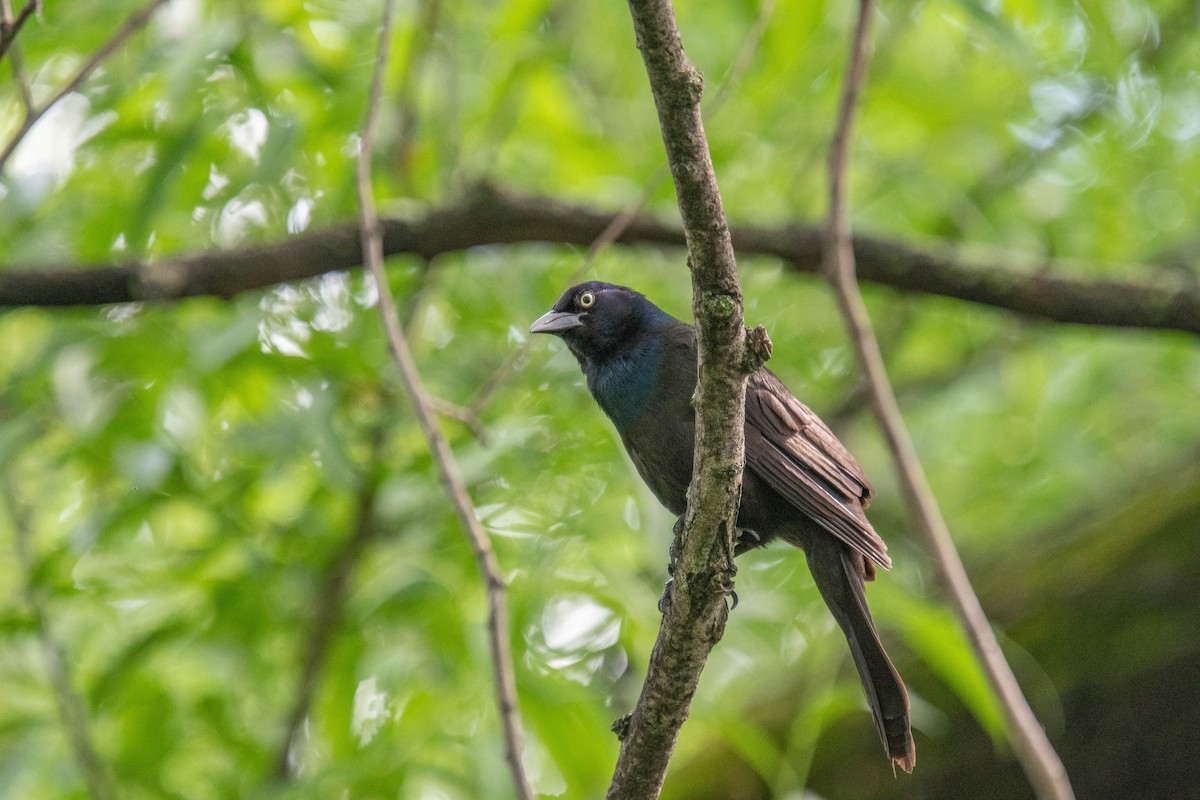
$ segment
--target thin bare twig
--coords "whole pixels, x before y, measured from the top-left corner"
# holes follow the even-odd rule
[[[1032,711],[1000,649],[986,615],[972,587],[906,429],[857,283],[847,198],[847,182],[854,118],[869,62],[870,27],[874,11],[874,0],[861,0],[848,63],[835,135],[829,157],[829,208],[825,242],[826,267],[868,384],[875,411],[894,459],[914,517],[927,540],[956,609],[1004,711],[1013,748],[1040,800],[1071,800],[1073,794],[1066,771]]]
[[[349,537],[329,566],[314,603],[314,614],[305,649],[301,677],[285,731],[275,758],[272,779],[281,782],[288,778],[297,735],[308,713],[320,674],[325,665],[334,634],[341,620],[351,577],[366,547],[378,533],[372,517],[379,485],[379,457],[385,436],[381,425],[371,438],[369,455],[363,469],[362,483],[358,495],[353,529]]]
[[[26,73],[20,46],[15,40],[16,33],[19,28],[13,15],[10,0],[0,0],[0,15],[3,19],[3,25],[8,26],[8,53],[11,61],[13,78],[17,86],[24,114],[28,116],[34,112],[34,106],[30,82]],[[40,10],[40,0],[30,0],[20,13],[27,19],[30,14]],[[0,47],[0,57],[3,56],[4,47]]]
[[[489,446],[490,439],[487,430],[478,414],[473,407],[459,405],[438,397],[431,397],[432,409],[442,417],[455,420],[463,424],[478,441],[485,447]]]
[[[0,60],[4,56],[27,20],[35,13],[40,11],[41,4],[40,0],[29,0],[19,13],[14,17],[8,0],[4,0],[3,7],[3,16],[0,20]]]
[[[77,89],[91,74],[94,70],[131,36],[143,27],[155,12],[167,0],[152,0],[147,5],[132,15],[118,31],[87,60],[61,90],[47,102],[27,115],[21,126],[13,138],[0,153],[0,174],[2,174],[8,159],[33,126],[38,122],[45,113],[63,98]]]
[[[14,536],[14,549],[23,579],[22,593],[33,617],[56,707],[76,765],[92,800],[115,800],[116,796],[106,767],[96,751],[84,702],[75,688],[64,648],[55,637],[43,597],[33,581],[34,565],[30,549],[31,521],[21,505],[7,477],[0,477],[0,499],[8,509]]]
[[[431,259],[421,259],[416,284],[406,295],[402,309],[398,310],[401,322],[401,327],[408,339],[412,337],[414,328],[418,322],[418,310],[425,301],[430,282],[433,276]],[[488,436],[478,412],[470,407],[461,406],[438,397],[430,397],[434,410],[440,415],[463,423],[479,442],[486,445]]]
[[[438,428],[431,400],[422,382],[402,328],[384,270],[383,233],[375,208],[370,179],[370,159],[394,13],[394,0],[385,0],[378,53],[375,64],[357,161],[356,180],[360,211],[362,256],[376,283],[382,322],[403,383],[428,444],[442,482],[466,531],[470,545],[485,583],[489,609],[488,627],[494,679],[508,762],[515,792],[519,800],[533,800],[534,796],[522,763],[523,737],[509,642],[509,630],[503,577],[486,533],[479,521],[449,445]]]

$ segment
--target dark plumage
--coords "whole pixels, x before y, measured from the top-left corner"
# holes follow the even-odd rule
[[[736,549],[739,554],[778,538],[804,550],[817,587],[846,636],[878,731],[891,760],[910,773],[915,762],[906,689],[880,642],[866,604],[864,582],[874,578],[875,566],[890,567],[885,545],[864,516],[872,488],[858,464],[828,428],[768,370],[762,367],[748,377],[745,428],[746,463],[738,525],[743,534]],[[670,316],[634,290],[601,282],[588,282],[569,289],[550,310],[533,324],[530,333],[549,333],[561,337],[582,366],[589,390],[615,425],[636,469],[655,495],[673,514],[683,515],[692,472],[695,422],[691,400],[698,380],[695,328]]]

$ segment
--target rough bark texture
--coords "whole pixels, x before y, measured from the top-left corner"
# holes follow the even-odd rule
[[[673,548],[675,567],[659,635],[651,655],[647,678],[635,710],[622,728],[622,744],[608,798],[646,799],[659,795],[673,749],[709,653],[723,633],[727,616],[726,595],[732,590],[734,525],[739,503],[743,462],[746,344],[741,295],[732,242],[722,207],[699,110],[703,80],[685,57],[669,0],[629,0],[638,46],[646,65],[682,219],[692,277],[694,314],[698,331],[698,367],[696,453],[687,512]]]
[[[1173,329],[1200,335],[1200,284],[1146,265],[1140,271],[1154,278],[1141,282],[1084,279],[1063,273],[1064,264],[1012,253],[966,259],[948,247],[924,248],[858,233],[853,239],[859,279],[904,290],[965,300],[1052,321],[1104,326]],[[6,265],[0,272],[0,307],[35,306],[82,306],[202,296],[228,297],[277,284],[361,266],[357,227],[347,224],[296,236],[279,242],[175,258],[103,266],[83,264]],[[415,219],[383,219],[385,255],[411,254],[426,258],[483,245],[546,242],[590,246],[618,214],[543,197],[522,196],[481,187],[460,204],[435,210]],[[734,226],[730,231],[739,254],[777,256],[798,272],[815,273],[821,269],[821,228],[786,224],[780,227]],[[686,240],[680,226],[646,214],[636,216],[615,242],[625,245],[683,246]]]

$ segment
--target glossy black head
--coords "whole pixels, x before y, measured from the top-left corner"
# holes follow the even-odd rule
[[[530,333],[547,333],[559,336],[581,363],[601,361],[624,352],[640,339],[642,335],[672,318],[654,305],[641,294],[629,288],[592,280],[568,289],[548,312],[534,322],[530,329]]]

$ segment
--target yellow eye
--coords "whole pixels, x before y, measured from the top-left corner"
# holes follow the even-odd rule
[[[577,300],[579,307],[586,309],[590,308],[595,304],[596,298],[594,293],[590,291],[584,291],[579,295]]]

